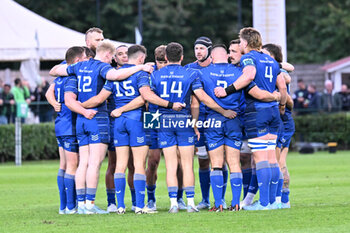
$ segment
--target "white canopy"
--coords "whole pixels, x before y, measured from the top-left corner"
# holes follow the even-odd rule
[[[0,26],[1,30],[0,43],[0,61],[24,61],[21,63],[32,63],[27,65],[31,69],[31,73],[20,70],[24,76],[33,75],[32,71],[37,69],[39,60],[64,60],[65,53],[69,47],[76,46],[81,46],[85,45],[85,34],[75,31],[52,22],[29,10],[12,0],[0,0]],[[28,77],[32,87],[39,82],[40,77]],[[117,46],[123,44],[129,45],[130,44],[113,41]],[[36,67],[33,67],[34,63]]]

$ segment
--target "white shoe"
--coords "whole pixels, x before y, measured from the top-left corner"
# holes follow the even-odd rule
[[[151,214],[158,213],[158,212],[151,209],[146,206],[143,208],[135,207],[135,213],[138,214]]]
[[[69,211],[68,206],[65,210],[65,214],[69,214],[68,215],[77,213],[77,208],[72,208],[74,209],[70,210]]]
[[[223,210],[224,208],[226,210],[227,209],[227,205],[225,199],[222,199]]]
[[[188,205],[187,208],[187,212],[190,213],[199,212],[199,210],[194,206],[192,206]]]
[[[116,213],[119,214],[125,214],[125,208],[120,207],[118,208]]]
[[[63,209],[64,210],[59,209],[59,214],[62,215],[66,214],[65,210],[66,211],[67,210]]]
[[[116,213],[117,212],[117,208],[115,204],[110,204],[107,208],[107,212],[112,213]]]
[[[210,203],[207,202],[203,200],[195,207],[198,209],[209,209],[210,207]]]

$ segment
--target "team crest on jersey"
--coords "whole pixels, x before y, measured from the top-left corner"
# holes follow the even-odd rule
[[[64,146],[65,148],[69,148],[70,147],[70,143],[66,142],[64,142]]]
[[[247,58],[243,60],[244,67],[245,66],[250,65],[254,65],[254,63],[252,59],[251,58]]]
[[[144,137],[137,137],[137,143],[144,143]]]
[[[92,141],[96,141],[99,140],[99,135],[97,134],[95,135],[91,135],[91,139]]]

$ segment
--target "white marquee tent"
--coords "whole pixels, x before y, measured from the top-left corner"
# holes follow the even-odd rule
[[[26,79],[30,82],[31,86],[35,86],[41,80],[38,74],[40,60],[64,60],[65,53],[68,48],[72,46],[81,46],[85,45],[85,36],[84,34],[59,25],[40,16],[29,10],[12,0],[0,0],[0,26],[1,30],[0,43],[0,61],[21,61],[21,72]],[[113,41],[117,46],[124,43]]]

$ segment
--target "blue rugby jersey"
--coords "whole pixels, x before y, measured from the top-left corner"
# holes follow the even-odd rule
[[[190,115],[191,111],[191,105],[190,107],[192,91],[202,87],[198,77],[199,77],[198,71],[192,69],[181,67],[183,66],[175,64],[171,64],[157,71],[156,71],[151,74],[151,87],[154,92],[161,98],[167,100],[171,102],[176,102],[185,103],[186,107],[179,112],[161,107],[159,107],[160,113],[173,113]]]
[[[76,77],[67,76],[69,77],[58,77],[54,80],[55,86],[54,90],[55,96],[56,101],[60,103],[61,103],[61,111],[57,113],[57,116],[55,122],[55,130],[56,136],[63,136],[76,135],[76,127],[75,129],[77,115],[73,112],[66,106],[64,102],[64,98],[65,88],[69,80]]]
[[[143,71],[139,71],[128,78],[122,81],[111,81],[107,80],[107,81],[103,88],[108,91],[112,92],[113,97],[115,105],[114,108],[119,108],[127,104],[140,95],[139,90],[142,86],[149,86],[149,73]],[[123,113],[122,116],[135,120],[141,120],[143,110],[145,106],[138,108],[128,112]],[[125,64],[119,69],[128,68],[135,65]]]
[[[255,84],[262,90],[265,90],[271,93],[275,92],[276,85],[276,81],[277,77],[280,72],[279,64],[272,58],[270,56],[258,51],[253,50],[246,54],[241,57],[240,65],[242,68],[242,70],[247,66],[253,65],[256,69],[256,74],[254,80]],[[256,99],[249,95],[245,95],[246,101],[247,109],[254,108],[252,109],[262,108],[266,108],[278,105],[276,101],[270,102],[264,102]]]
[[[200,75],[200,80],[202,83],[205,92],[219,105],[223,108],[232,110],[236,112],[240,115],[241,113],[241,100],[243,91],[239,91],[223,98],[218,98],[215,96],[214,89],[219,86],[225,88],[233,83],[240,77],[242,73],[240,69],[231,64],[225,63],[216,63],[209,66],[199,71]],[[216,114],[220,115],[220,114],[206,106],[207,114]]]
[[[78,81],[78,100],[83,103],[92,97],[96,96],[100,92],[104,85],[107,73],[107,72],[114,68],[110,64],[102,62],[98,60],[92,58],[87,61],[81,62],[68,66],[67,70],[67,74],[76,76]],[[92,109],[99,111],[107,111],[106,101],[98,106]]]

